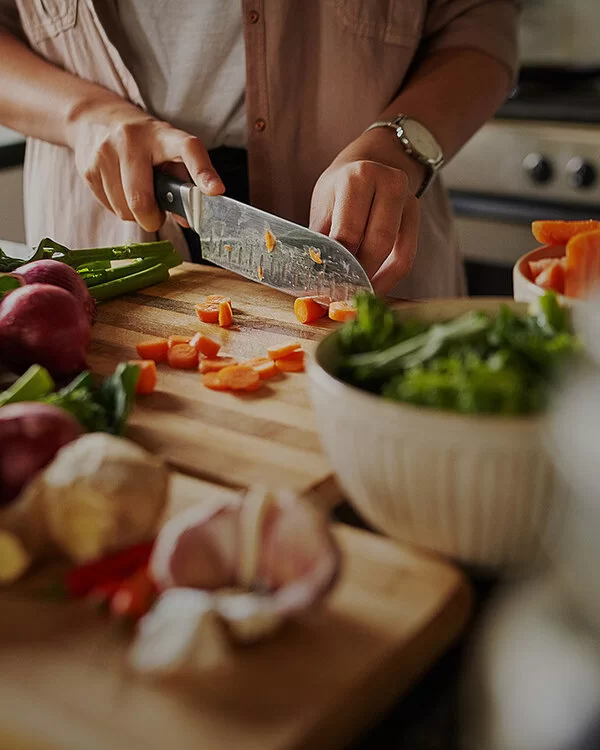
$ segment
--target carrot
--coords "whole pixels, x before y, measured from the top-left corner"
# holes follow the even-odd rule
[[[254,392],[259,390],[263,387],[262,378],[261,380],[259,376],[259,380],[257,381],[252,385],[247,386],[244,390],[246,392]]]
[[[193,369],[197,367],[198,363],[198,353],[195,348],[188,344],[176,344],[169,350],[168,363],[171,368],[178,369]]]
[[[564,294],[565,276],[565,270],[559,259],[555,259],[552,263],[547,266],[537,277],[535,281],[536,285],[544,289],[550,289],[560,294]]]
[[[310,258],[317,264],[321,265],[323,262],[321,255],[321,251],[316,249],[312,247],[311,246],[308,250]]]
[[[265,362],[253,364],[253,368],[258,374],[261,380],[268,379],[276,375],[278,371],[276,361],[268,360]]]
[[[532,232],[536,240],[543,244],[550,245],[565,245],[574,236],[581,233],[600,229],[600,221],[590,220],[585,221],[536,221],[532,222]]]
[[[357,313],[356,309],[349,303],[345,301],[334,301],[329,306],[329,310],[328,314],[330,319],[339,322],[344,322],[355,318]]]
[[[566,253],[565,294],[570,297],[585,297],[600,280],[600,230],[577,234],[568,241]]]
[[[228,301],[223,301],[219,303],[218,314],[218,322],[220,327],[229,327],[233,322],[233,315],[231,305]]]
[[[198,317],[203,323],[218,323],[219,319],[219,303],[199,303],[195,305],[195,310]]]
[[[327,314],[327,308],[311,297],[302,297],[296,299],[294,303],[294,312],[298,321],[304,324],[312,322],[323,317]]]
[[[145,359],[143,360],[132,360],[130,363],[139,367],[139,375],[135,390],[136,394],[150,394],[155,390],[157,382],[157,371],[155,362],[150,359]]]
[[[232,302],[230,297],[217,294],[212,295],[208,295],[205,299],[206,304],[218,304],[222,302],[227,302],[231,305]]]
[[[211,372],[218,372],[226,367],[238,364],[236,360],[232,357],[224,356],[219,356],[214,358],[208,358],[200,360],[199,367],[200,372],[203,374]]]
[[[189,344],[190,340],[190,337],[179,335],[170,335],[167,340],[168,344],[168,351],[174,346],[182,344]],[[167,359],[168,361],[168,356]]]
[[[150,576],[147,566],[143,566],[125,580],[113,595],[111,601],[111,613],[116,616],[137,620],[149,611],[157,595],[156,587]]]
[[[217,372],[211,371],[205,373],[202,378],[203,384],[206,387],[212,390],[220,391],[224,391],[229,390],[229,386],[221,377],[222,370]]]
[[[271,233],[269,229],[266,229],[264,237],[265,243],[265,247],[270,254],[275,249],[277,240],[276,240],[275,236]]]
[[[153,360],[156,362],[165,362],[167,359],[168,347],[169,349],[168,340],[164,338],[155,337],[150,339],[145,340],[136,344],[136,350],[139,357],[145,360]]]
[[[219,373],[222,380],[231,390],[240,391],[256,389],[257,385],[260,381],[259,375],[253,368],[242,365],[236,365],[225,368]]]
[[[548,267],[555,259],[551,258],[541,258],[543,259],[528,262],[529,269],[531,277],[534,281],[536,280],[538,275]]]
[[[273,360],[276,360],[286,356],[291,353],[297,351],[301,349],[301,345],[298,341],[290,344],[272,346],[267,349],[267,353],[269,358]]]
[[[275,360],[275,363],[279,371],[284,372],[299,372],[304,371],[304,353],[301,349],[300,351],[295,351],[282,358]]]
[[[216,357],[221,347],[221,345],[213,340],[199,333],[198,333],[190,340],[190,345],[194,347],[200,354],[210,358]]]

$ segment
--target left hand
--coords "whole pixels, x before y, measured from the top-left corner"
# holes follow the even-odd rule
[[[425,168],[401,150],[400,144],[394,142],[395,136],[388,128],[378,128],[362,135],[342,151],[317,182],[312,195],[310,219],[310,228],[327,235],[338,241],[357,256],[372,282],[375,292],[379,294],[387,294],[410,272],[416,252],[419,228],[419,204],[414,195],[425,176]]]

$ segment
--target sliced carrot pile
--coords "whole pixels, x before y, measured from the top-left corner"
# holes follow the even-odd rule
[[[230,302],[226,301],[219,302],[218,313],[218,322],[220,327],[229,327],[233,322],[233,314]]]
[[[356,308],[349,303],[344,301],[334,301],[329,306],[329,310],[328,314],[330,319],[339,322],[343,322],[355,318],[357,313]]]
[[[224,381],[221,377],[221,371],[217,372],[212,372],[210,371],[205,373],[202,377],[203,385],[208,388],[212,390],[219,391],[224,391],[229,390],[229,386]]]
[[[600,281],[600,230],[579,234],[571,238],[567,243],[566,256],[565,289],[565,295],[572,297],[585,297]]]
[[[566,245],[571,238],[581,233],[600,229],[600,221],[592,220],[587,220],[583,221],[536,221],[532,222],[532,232],[536,240],[545,245]]]
[[[199,369],[202,374],[210,372],[218,372],[228,366],[236,365],[237,361],[233,357],[223,356],[218,356],[220,357],[201,359],[199,365]]]
[[[150,359],[144,359],[140,360],[131,360],[131,364],[135,365],[139,367],[139,374],[135,392],[138,394],[149,394],[155,391],[157,380],[157,371],[155,361]]]
[[[218,323],[219,319],[219,303],[213,303],[203,302],[195,305],[195,310],[198,317],[203,323]]]
[[[319,303],[312,297],[302,297],[296,299],[294,303],[294,312],[298,321],[304,324],[310,323],[323,317],[327,314],[327,307]]]
[[[260,383],[260,378],[258,373],[251,367],[240,365],[235,365],[223,369],[219,374],[221,379],[231,390],[242,391],[249,391],[256,390]]]
[[[168,348],[168,340],[164,338],[156,337],[139,342],[136,346],[136,350],[139,356],[143,360],[152,360],[155,362],[164,362],[167,360]]]
[[[167,340],[168,344],[169,351],[173,346],[181,344],[190,344],[190,337],[179,335],[170,335]]]
[[[219,343],[199,333],[197,333],[190,341],[190,345],[194,347],[199,353],[206,357],[211,358],[216,357],[221,347]]]
[[[275,362],[277,369],[282,372],[300,372],[304,371],[304,351],[300,350],[289,353],[287,356],[276,359]]]
[[[561,263],[563,259],[555,259],[545,267],[538,275],[535,280],[536,285],[544,289],[552,290],[560,294],[564,294],[565,286],[565,264]]]
[[[198,363],[198,353],[195,348],[188,344],[176,344],[170,348],[168,356],[168,363],[171,368],[178,369],[193,369],[197,367]]]
[[[275,360],[285,357],[293,352],[297,351],[301,349],[301,345],[297,341],[289,344],[272,346],[267,349],[267,354],[270,359]]]

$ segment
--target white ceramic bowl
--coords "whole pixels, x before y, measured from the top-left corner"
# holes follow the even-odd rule
[[[566,249],[562,246],[542,246],[522,256],[515,264],[513,268],[513,295],[515,301],[529,303],[533,301],[544,294],[545,290],[535,284],[531,276],[529,269],[529,262],[549,258],[559,258],[564,256]],[[574,298],[558,295],[558,297],[562,304],[571,306],[581,301]]]
[[[332,463],[343,492],[362,517],[375,528],[400,541],[416,544],[465,563],[491,569],[519,568],[544,559],[544,540],[549,525],[551,501],[558,482],[555,470],[541,443],[546,421],[540,416],[519,418],[459,414],[392,402],[344,383],[333,376],[340,354],[337,332],[324,338],[309,365],[310,389],[322,443]],[[401,315],[431,322],[450,319],[472,309],[496,312],[502,302],[523,311],[526,307],[511,301],[480,298],[416,303],[401,308]]]

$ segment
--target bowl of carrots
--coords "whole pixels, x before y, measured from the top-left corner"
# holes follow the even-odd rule
[[[516,263],[513,269],[513,280],[514,300],[522,302],[530,302],[550,289],[561,296],[563,303],[571,305],[586,299],[600,283],[600,221],[588,220],[586,221],[536,221],[532,223],[532,233],[541,246],[522,256]]]

